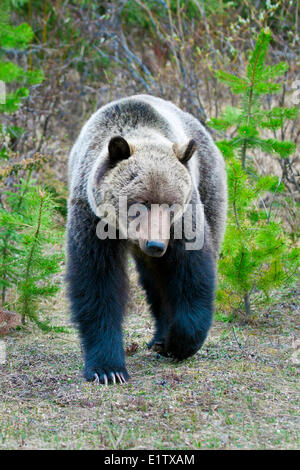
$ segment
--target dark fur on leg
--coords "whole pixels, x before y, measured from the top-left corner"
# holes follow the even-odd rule
[[[146,292],[148,302],[150,306],[153,317],[155,321],[155,332],[153,338],[148,344],[149,349],[153,348],[157,352],[163,353],[171,319],[171,306],[168,300],[168,295],[164,283],[160,284],[161,281],[159,272],[156,268],[155,263],[151,263],[151,259],[144,257],[140,251],[136,250],[136,264],[139,274],[139,280]]]
[[[177,359],[182,360],[196,353],[201,347],[205,340],[213,319],[215,274],[215,269],[213,255],[207,248],[197,251],[188,251],[182,250],[182,246],[177,244],[175,251],[175,255],[178,260],[176,267],[176,275],[169,281],[169,290],[170,300],[174,309],[174,313],[170,327],[166,345],[167,352]]]
[[[162,343],[160,353],[182,360],[196,353],[200,348],[205,340],[213,318],[215,280],[215,266],[213,254],[206,244],[201,250],[186,251],[183,240],[171,240],[167,253],[162,258],[156,259],[145,258],[144,262],[138,260],[137,265],[139,270],[142,283],[147,292],[147,296],[156,322],[156,331],[153,339],[150,344],[152,347],[156,343]]]
[[[96,226],[99,220],[86,206],[77,203],[71,208],[72,214],[72,226],[68,228],[68,254],[67,277],[72,314],[72,318],[79,330],[85,358],[85,378],[90,381],[98,380],[102,383],[122,381],[119,377],[129,378],[126,368],[122,340],[122,320],[127,298],[128,283],[126,272],[126,253],[124,242],[120,240],[99,240],[96,234]]]

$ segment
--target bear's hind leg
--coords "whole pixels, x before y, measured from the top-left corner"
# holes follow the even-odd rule
[[[166,355],[165,347],[170,325],[171,313],[171,306],[168,301],[168,299],[164,290],[164,284],[160,277],[160,273],[156,262],[150,263],[151,262],[145,263],[145,260],[140,257],[136,257],[136,264],[139,274],[139,278],[142,285],[146,292],[147,299],[150,306],[151,312],[155,322],[155,332],[153,338],[148,344],[148,348],[163,355]]]

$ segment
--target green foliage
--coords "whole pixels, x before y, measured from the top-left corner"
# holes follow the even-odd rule
[[[30,71],[32,70],[25,71],[20,67],[11,62],[2,62],[0,65],[0,80],[5,81],[3,82],[9,83],[14,81],[21,82],[26,82],[31,85],[40,83],[43,78],[43,73],[40,71]]]
[[[239,77],[223,72],[217,72],[218,79],[230,87],[233,92],[241,95],[241,107],[227,107],[220,118],[211,120],[210,125],[221,131],[236,127],[235,135],[231,139],[220,141],[218,145],[226,160],[228,180],[228,223],[219,268],[221,276],[220,287],[217,296],[220,306],[231,313],[244,309],[248,315],[254,302],[270,302],[270,294],[273,289],[279,288],[292,279],[299,266],[299,249],[295,248],[294,243],[285,229],[283,222],[275,218],[272,211],[277,194],[285,189],[283,185],[275,176],[258,176],[251,166],[251,151],[257,148],[266,153],[284,158],[295,152],[295,143],[288,141],[280,141],[275,138],[261,138],[261,130],[268,129],[272,131],[281,127],[286,119],[295,119],[297,115],[297,108],[274,107],[270,111],[262,108],[262,94],[279,92],[281,85],[271,81],[283,74],[287,69],[287,65],[283,63],[270,67],[266,65],[266,56],[271,36],[269,30],[261,30],[254,50],[250,55],[245,77]],[[271,197],[271,203],[266,207],[263,197],[267,192]]]
[[[24,23],[18,26],[11,26],[8,21],[9,15],[9,11],[8,2],[4,2],[4,7],[0,16],[0,22],[1,26],[0,35],[0,40],[1,48],[6,50],[15,48],[16,49],[27,49],[28,45],[33,39],[33,33],[31,28],[28,24]]]
[[[149,0],[141,2],[137,2],[136,0],[130,0],[125,2],[122,12],[122,16],[127,25],[138,26],[143,29],[151,29],[152,23],[152,19],[149,15],[149,11],[158,21],[168,20],[169,13],[170,14],[185,16],[190,19],[197,18],[199,17],[199,5],[193,0],[184,1],[186,0],[170,0],[169,2],[165,1]],[[218,4],[217,0],[210,0],[209,3],[210,8],[217,8]]]
[[[16,88],[6,95],[6,99],[5,103],[0,103],[0,113],[12,113],[18,110],[23,99],[29,96],[29,85],[35,85],[40,83],[45,78],[41,70],[25,70],[13,62],[5,60],[5,55],[10,49],[14,49],[18,50],[27,49],[33,38],[33,32],[30,26],[24,23],[18,26],[12,26],[10,23],[10,2],[7,0],[2,0],[0,19],[0,80],[7,84],[21,83],[23,86]]]
[[[180,16],[182,19],[185,18],[192,20],[199,19],[203,12],[209,16],[211,15],[215,17],[216,14],[224,14],[228,7],[232,2],[225,0],[221,3],[217,0],[207,0],[200,5],[198,0],[173,0],[165,1],[149,0],[145,1],[127,0],[122,11],[122,16],[127,25],[133,25],[145,29],[151,28],[152,20],[149,15],[149,12],[160,21],[168,20],[169,15]]]
[[[57,244],[62,243],[62,233],[56,228],[54,220],[55,207],[49,194],[37,187],[29,178],[22,182],[12,191],[6,191],[5,207],[0,207],[0,255],[1,259],[0,270],[0,287],[4,301],[6,289],[16,287],[17,299],[14,304],[14,308],[22,315],[23,319],[27,318],[34,322],[41,328],[46,331],[57,328],[52,326],[46,321],[40,319],[40,305],[41,299],[54,295],[60,287],[53,276],[60,271],[60,263],[63,258],[62,252],[53,248]],[[63,330],[59,327],[58,331]]]
[[[51,251],[51,247],[56,243],[61,241],[59,232],[55,227],[53,220],[55,207],[49,195],[37,187],[31,179],[32,170],[43,160],[38,155],[18,163],[14,161],[15,155],[7,144],[2,146],[0,153],[1,158],[6,160],[13,159],[6,167],[0,167],[0,180],[12,174],[17,175],[20,170],[27,171],[28,177],[14,188],[1,194],[0,217],[0,288],[2,292],[2,305],[6,304],[6,298],[7,290],[13,288],[17,295],[17,299],[7,305],[22,314],[23,320],[27,318],[33,321],[42,329],[46,331],[52,330],[63,331],[64,329],[51,326],[48,321],[40,319],[40,305],[41,299],[54,294],[60,288],[52,276],[61,270],[59,264],[62,258],[61,252]],[[15,27],[10,24],[10,5],[19,7],[27,2],[17,1],[11,2],[7,0],[2,2],[0,16],[0,80],[9,85],[11,90],[6,96],[5,103],[0,103],[0,113],[13,113],[19,109],[23,99],[29,96],[29,86],[39,84],[44,78],[43,73],[39,70],[24,69],[18,65],[4,58],[11,49],[18,50],[27,49],[33,38],[33,33],[30,25],[24,24]],[[3,142],[18,137],[25,131],[21,128],[13,125],[0,125],[0,132]]]
[[[235,93],[241,95],[242,99],[242,106],[239,108],[227,107],[221,117],[210,121],[211,126],[221,131],[237,126],[237,135],[224,143],[223,147],[227,147],[239,149],[242,159],[242,165],[245,170],[247,151],[252,148],[259,148],[263,151],[268,153],[277,155],[281,158],[285,158],[294,153],[296,148],[295,144],[289,141],[281,142],[276,139],[265,139],[259,136],[259,129],[269,129],[273,131],[282,127],[283,123],[286,119],[295,119],[299,110],[295,107],[288,108],[280,107],[275,107],[270,110],[263,109],[261,97],[265,94],[278,93],[282,88],[281,84],[271,81],[283,74],[287,71],[288,65],[283,62],[274,66],[267,66],[265,62],[268,46],[271,39],[271,32],[267,29],[260,32],[254,51],[250,55],[246,73],[246,77],[239,77],[219,70],[216,75],[219,81],[224,83]]]

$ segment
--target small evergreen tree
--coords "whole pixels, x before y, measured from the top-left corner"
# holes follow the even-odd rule
[[[1,300],[2,306],[7,305],[11,309],[17,310],[21,314],[24,323],[26,318],[33,321],[44,330],[54,329],[58,331],[64,331],[64,329],[50,326],[49,322],[40,318],[40,304],[43,297],[53,295],[59,287],[52,275],[60,271],[59,263],[62,259],[61,251],[53,250],[53,246],[56,242],[61,241],[61,233],[57,230],[53,221],[55,208],[51,198],[46,192],[39,189],[31,178],[32,171],[39,168],[46,158],[38,154],[19,162],[18,156],[10,147],[11,139],[18,137],[24,130],[8,124],[0,124],[0,130],[1,145],[0,156],[0,277]],[[32,28],[27,23],[16,26],[10,25],[10,0],[2,0],[0,15],[0,80],[9,86],[10,90],[0,104],[0,114],[10,114],[16,112],[20,107],[23,99],[29,96],[30,91],[28,87],[40,83],[43,79],[43,74],[40,70],[32,71],[30,65],[25,69],[5,58],[11,50],[26,50],[33,38]],[[5,182],[8,177],[20,180],[19,174],[25,174],[26,178],[9,190],[5,190]],[[15,300],[8,302],[6,297],[7,289],[13,289],[17,295]]]
[[[278,192],[283,190],[284,186],[276,176],[258,176],[252,165],[251,150],[260,149],[266,153],[284,158],[295,152],[295,144],[289,141],[280,141],[275,138],[263,138],[260,133],[265,129],[274,130],[281,128],[285,119],[295,119],[297,112],[296,108],[275,107],[269,110],[263,108],[262,97],[267,94],[280,92],[281,86],[273,80],[285,73],[288,67],[286,63],[270,66],[266,66],[266,57],[271,35],[269,30],[262,30],[253,51],[250,55],[245,77],[238,77],[223,71],[216,72],[218,79],[230,87],[233,92],[241,96],[241,107],[227,107],[219,119],[212,119],[209,124],[213,127],[221,131],[236,127],[235,135],[231,139],[219,141],[218,145],[225,157],[227,166],[229,198],[228,219],[227,228],[219,268],[221,276],[218,297],[220,304],[238,312],[242,307],[247,314],[251,314],[251,306],[258,301],[269,301],[271,291],[281,286],[295,274],[299,265],[299,251],[294,246],[281,221],[274,218],[272,210],[274,200]],[[270,207],[266,207],[263,196],[266,191],[271,192],[272,196]]]
[[[62,330],[61,328],[52,327],[39,316],[39,310],[40,301],[46,296],[50,296],[56,293],[59,288],[58,283],[54,280],[53,275],[60,271],[60,262],[63,258],[61,251],[54,250],[54,245],[62,242],[62,234],[56,227],[53,219],[55,211],[54,205],[48,194],[36,186],[34,182],[27,179],[17,186],[18,191],[6,191],[5,207],[0,207],[0,226],[4,228],[0,232],[0,255],[1,259],[0,270],[0,286],[7,288],[15,287],[17,292],[16,310],[21,314],[24,323],[26,318],[32,320],[43,330],[55,329]]]

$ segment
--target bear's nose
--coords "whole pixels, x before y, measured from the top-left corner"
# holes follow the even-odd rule
[[[153,241],[146,241],[145,248],[148,255],[156,257],[162,256],[164,253],[166,249],[166,245],[164,242],[156,240],[151,240]]]

